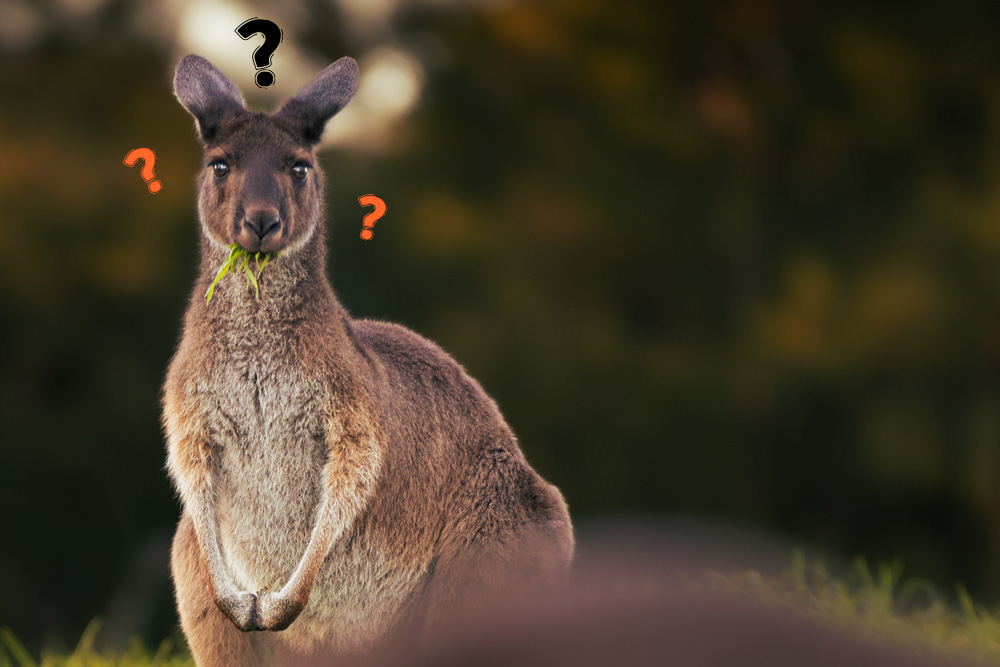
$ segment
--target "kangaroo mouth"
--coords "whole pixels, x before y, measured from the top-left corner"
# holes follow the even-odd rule
[[[288,242],[287,225],[281,224],[276,228],[267,232],[263,235],[248,226],[244,225],[237,235],[235,241],[242,249],[250,253],[263,253],[274,254],[284,249]]]
[[[280,252],[269,253],[260,251],[248,251],[237,243],[233,243],[228,246],[230,250],[229,254],[206,291],[206,304],[210,304],[216,287],[227,273],[241,274],[245,277],[247,289],[252,289],[256,297],[260,297],[260,279],[265,267],[279,256]]]

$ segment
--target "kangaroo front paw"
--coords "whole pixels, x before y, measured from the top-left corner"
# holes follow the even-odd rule
[[[265,629],[260,625],[260,616],[258,612],[258,599],[254,594],[245,592],[227,595],[216,600],[217,606],[233,623],[239,630],[246,632]]]
[[[304,602],[296,598],[278,593],[271,593],[263,592],[259,594],[258,603],[260,614],[260,622],[263,628],[274,631],[285,630],[297,618],[305,606]]]

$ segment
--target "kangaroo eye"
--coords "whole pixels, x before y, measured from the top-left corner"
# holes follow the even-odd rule
[[[217,160],[212,162],[209,166],[211,166],[213,170],[214,175],[218,178],[222,178],[228,174],[229,170],[229,165],[225,162],[221,160]]]
[[[296,164],[292,169],[292,174],[296,179],[301,180],[305,179],[307,175],[308,170],[308,166],[303,164]]]

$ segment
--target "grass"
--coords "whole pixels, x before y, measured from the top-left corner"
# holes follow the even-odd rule
[[[90,623],[84,632],[75,650],[69,655],[58,655],[44,650],[39,661],[33,659],[8,628],[0,628],[0,667],[194,667],[194,660],[183,651],[175,651],[170,640],[164,640],[155,651],[151,652],[137,639],[132,640],[128,649],[125,653],[107,651],[99,652],[95,650],[95,640],[100,628],[100,622],[96,620]]]
[[[975,603],[962,586],[956,586],[954,600],[950,603],[940,595],[929,581],[918,578],[902,579],[903,565],[899,562],[881,564],[874,573],[862,558],[856,559],[852,572],[842,578],[832,577],[822,561],[808,562],[802,553],[795,553],[792,566],[781,578],[766,578],[756,572],[729,574],[711,573],[698,582],[715,589],[734,590],[751,594],[769,604],[788,606],[823,619],[839,623],[867,636],[893,640],[920,648],[938,650],[975,660],[981,664],[1000,666],[1000,612],[992,612]]]
[[[893,640],[922,649],[934,649],[972,659],[981,664],[1000,666],[1000,614],[991,612],[976,604],[962,587],[957,587],[954,601],[950,604],[940,596],[928,581],[915,578],[902,580],[903,566],[899,563],[881,564],[874,573],[862,558],[856,561],[852,572],[840,578],[831,575],[822,561],[808,561],[802,553],[797,553],[789,570],[781,577],[765,577],[754,571],[735,573],[709,573],[692,582],[696,586],[717,590],[735,591],[753,596],[768,605],[788,606],[825,620],[841,623],[862,635]],[[96,621],[89,625],[72,654],[64,656],[45,651],[36,663],[8,628],[0,628],[0,667],[193,667],[194,663],[181,646],[179,650],[166,640],[153,652],[134,639],[125,653],[97,652],[94,647],[100,624]]]
[[[237,243],[229,244],[230,254],[220,268],[206,292],[206,304],[210,303],[216,287],[223,277],[231,270],[235,271],[240,270],[244,272],[247,284],[247,289],[253,288],[257,297],[259,298],[259,286],[258,282],[261,274],[272,257],[270,253],[252,253],[240,247]],[[250,257],[254,257],[257,269],[256,275],[250,266]],[[274,253],[275,260],[280,253]],[[260,260],[263,254],[263,262]]]

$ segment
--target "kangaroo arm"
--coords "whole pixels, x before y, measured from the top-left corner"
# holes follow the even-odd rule
[[[292,575],[280,591],[273,593],[259,593],[259,606],[262,625],[271,630],[284,630],[295,620],[307,603],[317,575],[323,562],[336,542],[351,528],[358,516],[362,514],[375,487],[381,466],[380,448],[376,433],[369,417],[356,412],[329,418],[327,432],[328,457],[322,473],[323,494],[308,544]]]
[[[168,393],[165,398],[164,416],[168,439],[168,468],[180,494],[184,508],[192,520],[195,534],[207,568],[214,600],[219,609],[242,631],[261,630],[256,597],[251,593],[240,591],[225,564],[219,544],[216,513],[213,498],[211,467],[212,446],[194,400],[180,401]]]

